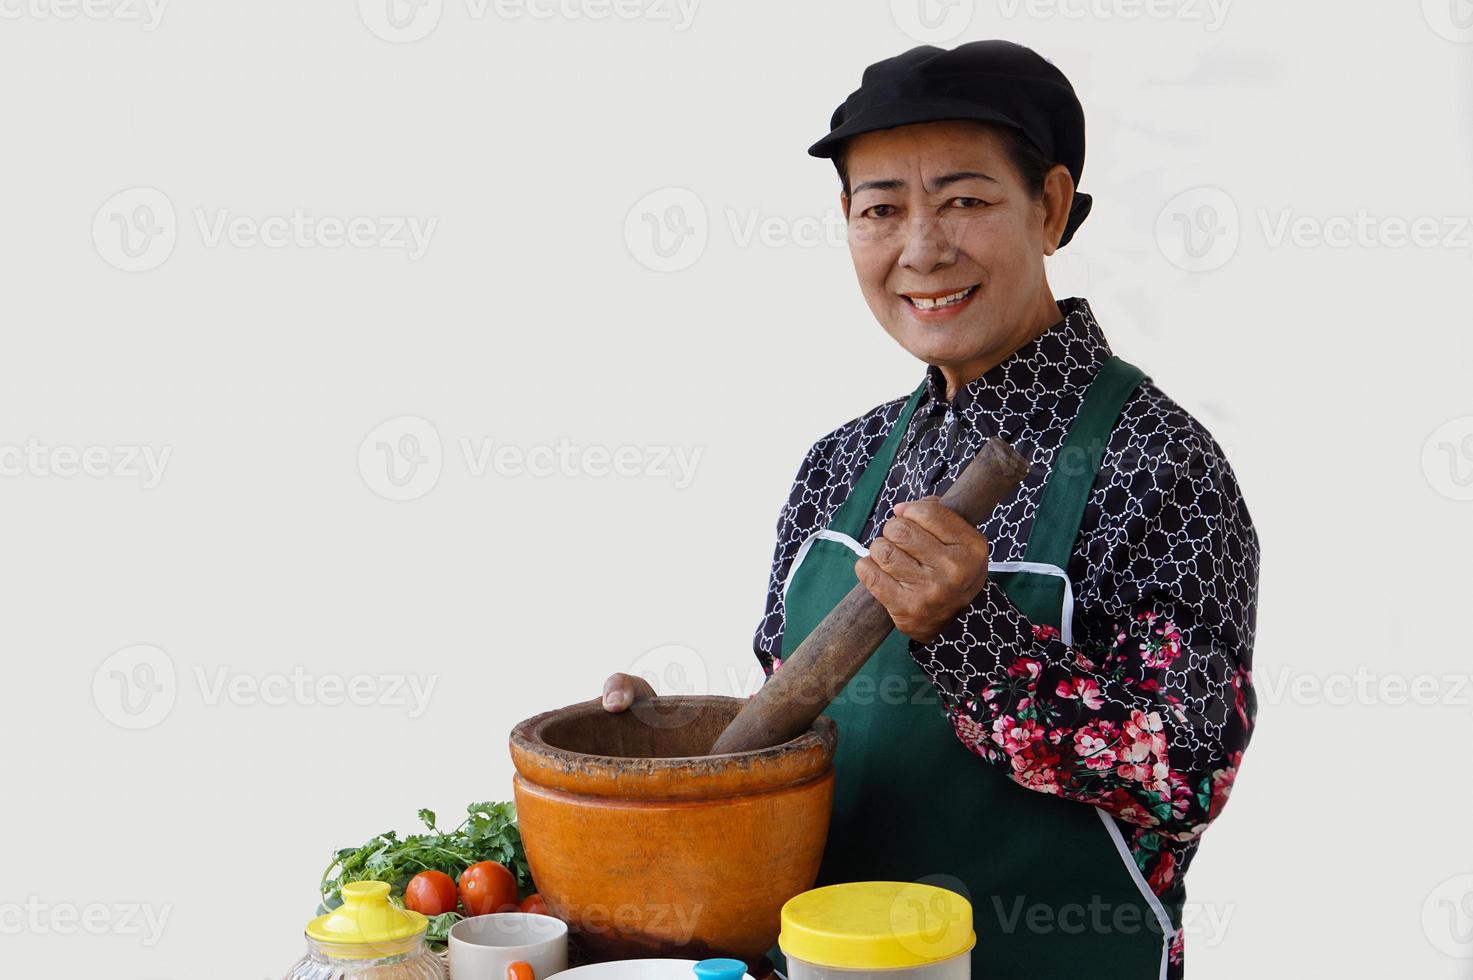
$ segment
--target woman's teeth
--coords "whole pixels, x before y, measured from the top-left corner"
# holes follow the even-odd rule
[[[925,310],[943,307],[966,299],[977,287],[973,285],[961,291],[941,297],[934,298],[906,297],[917,309]]]

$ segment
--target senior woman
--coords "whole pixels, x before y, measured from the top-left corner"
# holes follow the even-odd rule
[[[780,516],[765,615],[756,633],[755,652],[769,676],[858,579],[890,611],[897,628],[826,712],[839,723],[834,813],[818,882],[924,879],[966,893],[975,908],[974,978],[1181,977],[1184,878],[1205,829],[1222,809],[1253,727],[1255,703],[1250,681],[1259,565],[1258,541],[1232,470],[1208,430],[1140,371],[1114,355],[1086,299],[1054,300],[1043,260],[1068,242],[1091,208],[1077,188],[1084,162],[1084,116],[1068,79],[1037,53],[1006,41],[981,41],[946,50],[924,45],[871,66],[809,153],[835,161],[858,283],[874,316],[902,348],[927,365],[918,387],[836,428],[810,448]],[[939,504],[939,495],[991,435],[1006,439],[1034,464],[1021,488],[978,528]],[[654,692],[644,680],[617,673],[605,683],[604,706],[617,711]]]

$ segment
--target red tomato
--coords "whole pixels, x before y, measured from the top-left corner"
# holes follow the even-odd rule
[[[456,883],[448,874],[435,870],[426,870],[413,877],[406,888],[404,899],[404,907],[428,916],[435,916],[455,911],[457,907],[457,896]]]
[[[540,895],[540,893],[535,893],[530,895],[520,903],[519,908],[520,912],[546,915],[551,915],[545,902]]]
[[[498,863],[490,861],[483,861],[470,866],[460,875],[459,888],[461,901],[465,908],[467,915],[474,916],[506,911],[518,911],[516,879],[510,871]]]

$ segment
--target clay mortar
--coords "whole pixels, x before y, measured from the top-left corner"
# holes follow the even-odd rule
[[[782,904],[814,885],[831,815],[836,725],[822,715],[800,736],[771,748],[721,755],[705,755],[746,701],[718,696],[659,697],[617,714],[605,711],[597,699],[537,715],[515,726],[510,738],[518,819],[533,879],[552,913],[568,922],[582,948],[598,958],[734,956],[755,964],[777,941]]]

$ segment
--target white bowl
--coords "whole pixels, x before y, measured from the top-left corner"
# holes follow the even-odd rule
[[[693,968],[700,961],[684,959],[638,959],[617,961],[578,967],[558,974],[558,979],[581,980],[695,980]],[[752,980],[750,975],[743,973],[744,980]]]
[[[463,919],[452,926],[449,932],[449,955],[452,975],[458,980],[504,980],[508,965],[520,961],[531,965],[537,980],[564,972],[567,965],[567,925],[555,917],[532,913],[502,912]]]

